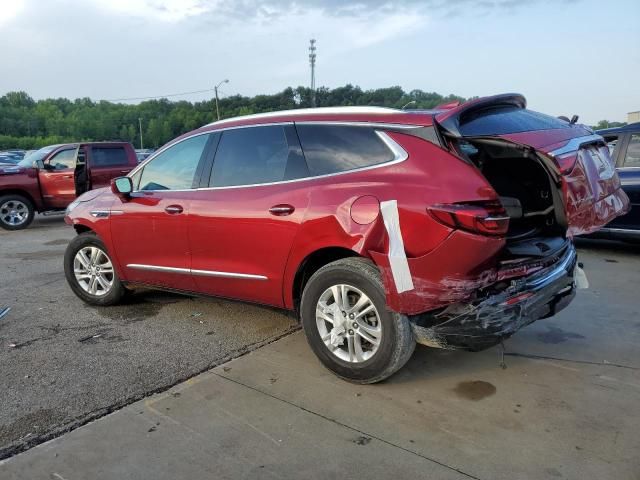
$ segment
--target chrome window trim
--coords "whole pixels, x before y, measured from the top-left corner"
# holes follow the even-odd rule
[[[590,143],[600,141],[606,144],[603,137],[599,135],[595,134],[586,136],[572,138],[565,146],[561,147],[549,152],[549,155],[556,157],[556,156],[572,152],[578,150],[582,145],[586,143]]]
[[[377,130],[376,127],[389,128],[389,124],[382,124],[355,122],[345,122],[340,125],[351,126],[367,126],[373,128],[378,136],[394,155],[392,160],[378,164],[327,174],[274,182],[254,184],[211,187],[204,187],[188,189],[174,190],[136,190],[131,193],[143,194],[147,192],[178,192],[199,191],[216,190],[236,188],[246,188],[286,184],[297,182],[308,181],[364,171],[391,166],[405,161],[408,157],[408,153],[394,140],[385,132]],[[293,122],[287,122],[285,123],[274,123],[255,125],[251,126],[288,125],[293,124]],[[314,122],[314,124],[326,124],[330,122]],[[245,126],[240,127],[232,127],[228,129],[245,128]],[[188,137],[180,141],[186,140],[192,137]],[[302,124],[306,122],[298,122]],[[135,173],[133,171],[130,175]]]
[[[247,279],[254,280],[268,280],[268,277],[261,275],[230,272],[215,271],[191,269],[185,268],[160,266],[141,264],[127,264],[128,269],[129,268],[147,271],[153,271],[169,273],[189,274],[199,276],[207,276],[225,278]]]

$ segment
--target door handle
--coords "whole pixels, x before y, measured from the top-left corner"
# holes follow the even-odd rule
[[[68,179],[74,178],[73,177],[73,175],[64,175],[63,178]]]
[[[130,170],[121,170],[120,173],[126,174],[130,172]]]
[[[269,209],[269,211],[272,215],[279,216],[286,216],[291,214],[295,211],[295,207],[291,205],[287,204],[280,204],[274,206]]]
[[[165,211],[170,214],[179,214],[183,212],[183,207],[179,205],[170,205],[166,207],[165,206]]]

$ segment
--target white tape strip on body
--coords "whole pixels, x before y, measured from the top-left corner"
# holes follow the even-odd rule
[[[399,214],[396,200],[388,200],[380,203],[380,208],[383,218],[384,223],[389,239],[389,248],[388,257],[397,292],[400,293],[414,289],[414,287],[404,247],[399,221]]]

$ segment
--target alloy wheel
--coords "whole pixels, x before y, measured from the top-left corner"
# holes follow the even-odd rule
[[[113,287],[114,279],[114,270],[111,260],[105,252],[96,246],[88,246],[79,250],[75,255],[73,265],[75,278],[79,286],[86,292],[91,295],[100,297],[109,293]]]
[[[373,357],[378,349],[382,339],[382,329],[379,314],[373,302],[364,292],[357,288],[346,284],[339,284],[330,287],[323,292],[316,305],[316,323],[321,339],[332,354],[344,361],[354,363],[364,362]]]
[[[27,220],[29,216],[29,210],[26,204],[19,200],[9,200],[0,206],[0,220],[7,225],[15,227],[24,224]]]

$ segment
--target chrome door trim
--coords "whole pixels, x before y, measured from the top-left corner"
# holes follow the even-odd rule
[[[605,233],[620,234],[624,234],[640,238],[640,230],[620,228],[616,228],[604,227],[595,232],[596,233],[600,232]]]
[[[269,279],[266,276],[253,274],[249,274],[230,272],[215,271],[203,270],[192,269],[191,273],[196,276],[205,276],[227,278],[247,279],[254,280],[265,280]]]
[[[205,276],[225,278],[247,279],[252,280],[268,280],[268,277],[261,275],[230,272],[217,271],[201,270],[184,268],[139,264],[127,264],[127,267],[130,268],[147,271],[154,271],[168,273],[190,274],[197,276]]]
[[[565,146],[558,148],[548,153],[553,157],[578,150],[582,144],[588,143],[599,142],[597,141],[604,143],[604,140],[602,136],[594,134],[586,136],[572,138]]]

